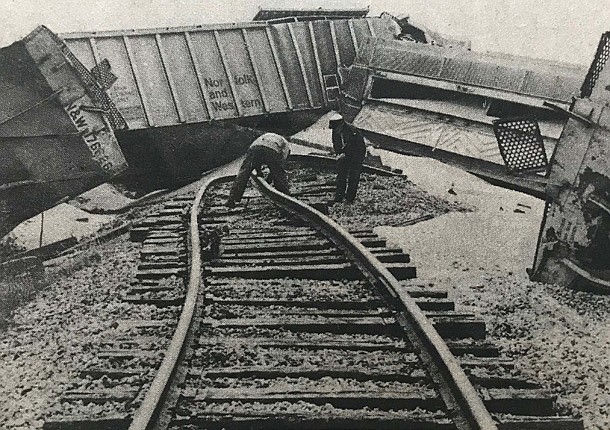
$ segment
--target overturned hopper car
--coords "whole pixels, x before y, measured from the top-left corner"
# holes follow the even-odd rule
[[[256,22],[159,29],[63,34],[63,39],[81,62],[91,69],[127,121],[128,128],[116,133],[131,168],[142,170],[163,180],[185,180],[205,170],[235,158],[243,153],[255,136],[265,130],[291,134],[314,122],[325,110],[338,106],[339,88],[337,68],[351,65],[362,42],[371,36],[394,40],[401,32],[398,22],[388,17],[278,23]]]
[[[347,119],[362,129],[373,144],[383,148],[409,154],[428,156],[452,164],[510,187],[544,198],[545,178],[530,172],[516,176],[508,173],[494,133],[493,122],[499,118],[532,117],[537,119],[547,155],[552,154],[565,122],[565,116],[544,103],[549,102],[566,109],[578,92],[587,69],[577,66],[502,54],[478,53],[463,49],[370,38],[364,42],[354,63],[345,73],[348,77],[342,85],[343,99],[342,110]]]
[[[113,131],[125,126],[123,119],[110,100],[86,69],[76,59],[58,37],[45,27],[40,26],[22,40],[0,50],[0,164],[0,238],[22,221],[54,205],[63,199],[77,195],[124,171],[127,165]]]

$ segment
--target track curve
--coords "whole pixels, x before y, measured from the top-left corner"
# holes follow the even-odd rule
[[[223,207],[228,186],[221,184],[234,178],[225,167],[206,175],[194,197],[169,201],[159,213],[131,232],[143,242],[137,285],[124,297],[131,302],[167,308],[177,316],[173,320],[135,322],[135,326],[151,327],[169,334],[164,352],[142,349],[140,340],[118,337],[104,353],[104,363],[83,372],[102,381],[75,384],[92,388],[70,391],[65,398],[71,402],[111,402],[105,411],[122,410],[122,414],[69,417],[45,423],[46,429],[114,428],[145,429],[245,429],[256,428],[333,429],[337,428],[416,429],[582,429],[582,421],[555,415],[551,399],[536,384],[519,376],[510,362],[498,358],[498,349],[485,340],[485,324],[474,315],[456,312],[446,293],[403,280],[415,277],[415,268],[407,265],[410,256],[388,246],[369,228],[349,231],[303,201],[324,202],[333,186],[327,177],[304,169],[303,183],[295,183],[300,200],[277,192],[258,176],[251,179],[255,189],[236,210]],[[209,238],[216,233],[221,249],[202,251],[201,237]],[[156,344],[148,330],[144,344]],[[132,356],[127,368],[115,367]],[[180,288],[181,276],[188,285]]]

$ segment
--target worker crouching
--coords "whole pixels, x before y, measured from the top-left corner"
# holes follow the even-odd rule
[[[340,202],[345,199],[347,203],[352,203],[355,199],[362,169],[362,165],[366,154],[366,148],[363,136],[360,130],[346,123],[340,114],[334,114],[330,117],[329,126],[332,130],[332,140],[334,152],[337,156],[337,176],[335,198],[334,202]]]
[[[289,194],[289,183],[286,175],[285,164],[287,158],[290,152],[288,141],[283,137],[274,133],[266,133],[256,139],[247,150],[245,158],[240,168],[237,176],[232,186],[227,206],[232,207],[241,200],[251,174],[255,168],[260,175],[262,165],[266,165],[270,171],[268,181],[273,183],[274,187],[282,193]]]

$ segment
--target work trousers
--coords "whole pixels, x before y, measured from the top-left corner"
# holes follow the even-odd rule
[[[239,202],[243,196],[246,187],[251,174],[255,168],[260,173],[261,166],[266,165],[270,171],[268,181],[273,183],[274,187],[279,191],[288,194],[289,192],[289,186],[285,170],[283,166],[283,161],[282,156],[272,149],[264,146],[251,146],[248,150],[230,192],[230,201]]]
[[[337,161],[336,165],[337,171],[337,177],[335,197],[335,202],[341,202],[344,198],[350,203],[354,201],[357,191],[361,173],[363,160],[349,157],[340,157]]]

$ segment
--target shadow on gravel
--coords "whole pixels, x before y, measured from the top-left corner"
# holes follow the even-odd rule
[[[71,253],[46,263],[38,268],[21,273],[11,274],[0,274],[0,330],[6,329],[11,323],[13,319],[13,311],[30,300],[39,292],[56,281],[73,273],[81,268],[99,264],[102,258],[100,253],[95,247],[75,254]]]

